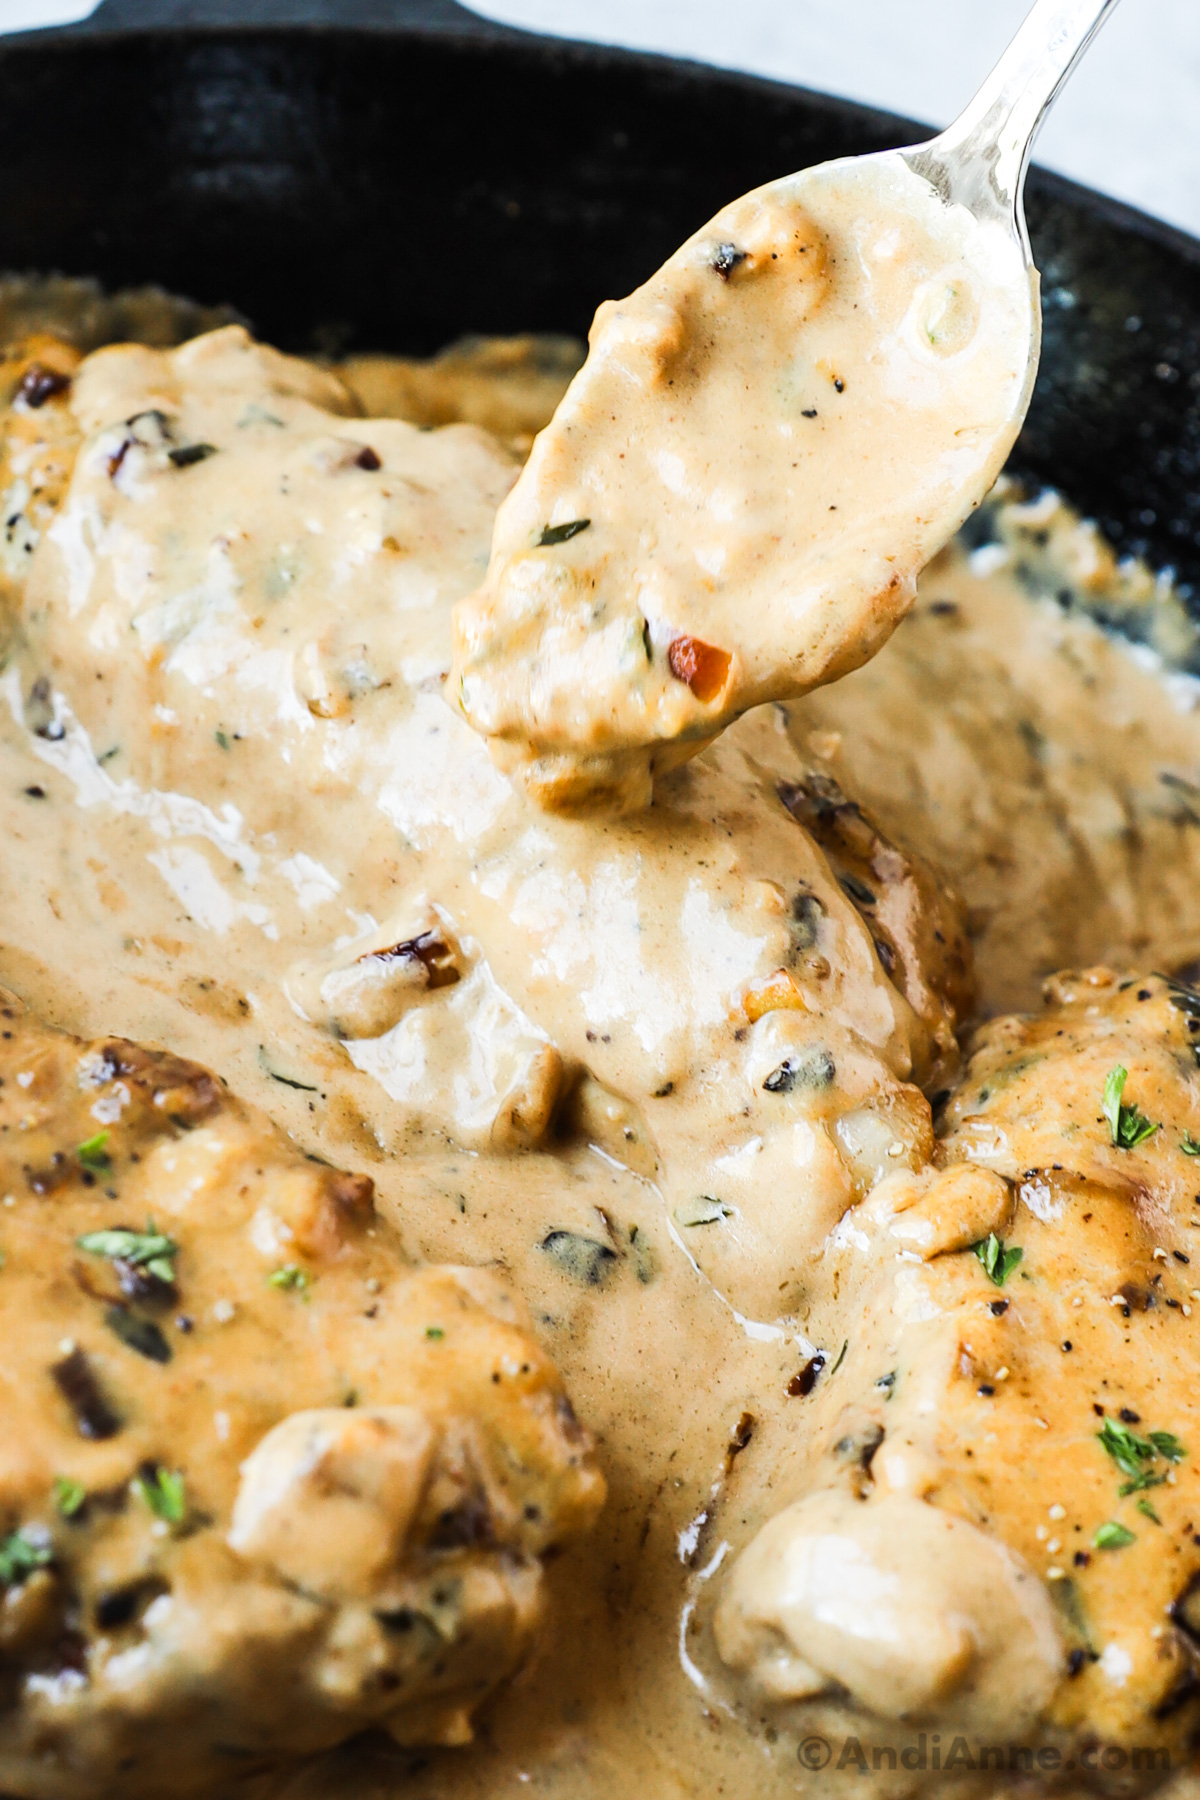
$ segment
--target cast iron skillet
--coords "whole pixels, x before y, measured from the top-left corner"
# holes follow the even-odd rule
[[[723,203],[765,179],[834,156],[915,141],[923,127],[820,94],[682,62],[542,38],[483,22],[448,0],[107,0],[84,26],[0,39],[0,269],[94,274],[111,287],[154,281],[204,302],[233,302],[264,337],[290,348],[431,350],[465,332],[585,331],[598,300],[629,290]],[[1200,618],[1200,242],[1065,181],[1036,170],[1029,181],[1029,220],[1044,284],[1046,345],[1036,396],[1013,465],[1058,486],[1122,548],[1175,568]]]

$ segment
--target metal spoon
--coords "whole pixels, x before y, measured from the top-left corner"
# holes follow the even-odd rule
[[[629,298],[600,307],[587,359],[497,517],[487,580],[456,609],[452,692],[499,762],[548,807],[645,805],[655,776],[687,758],[749,706],[799,695],[854,668],[876,652],[912,602],[918,574],[989,491],[1019,432],[1037,375],[1041,329],[1038,289],[1021,199],[1034,134],[1065,77],[1117,0],[1038,0],[1004,57],[960,119],[926,145],[829,163],[768,184],[723,210]]]
[[[1034,140],[1064,83],[1119,0],[1037,0],[1020,29],[974,98],[951,125],[926,144],[890,153],[928,182],[948,204],[961,204],[983,223],[1014,234],[1031,271],[1035,270],[1023,202],[1024,184]],[[1030,359],[1028,391],[1032,390],[1040,348],[1039,314]]]

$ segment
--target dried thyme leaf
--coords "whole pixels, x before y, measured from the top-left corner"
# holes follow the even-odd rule
[[[105,1311],[105,1324],[125,1345],[150,1360],[166,1365],[172,1358],[172,1349],[157,1324],[129,1311],[125,1307],[113,1305]]]
[[[283,1074],[272,1066],[266,1052],[265,1046],[259,1045],[258,1062],[263,1072],[278,1083],[299,1091],[314,1093],[320,1091],[315,1084],[309,1084]]]
[[[179,1252],[179,1246],[168,1236],[158,1232],[150,1219],[145,1233],[140,1233],[124,1228],[104,1229],[84,1235],[76,1240],[79,1247],[88,1253],[115,1261],[119,1260],[146,1271],[164,1284],[173,1285],[175,1278],[173,1259]]]
[[[590,527],[591,519],[578,519],[555,526],[548,526],[544,528],[538,540],[537,547],[555,546],[566,542]]]
[[[1142,1437],[1123,1420],[1105,1417],[1101,1430],[1096,1435],[1102,1447],[1127,1479],[1118,1490],[1121,1498],[1165,1483],[1166,1475],[1153,1467],[1160,1458],[1171,1463],[1180,1463],[1188,1453],[1180,1439],[1173,1433],[1166,1431],[1154,1431]]]
[[[546,1235],[539,1246],[564,1273],[585,1285],[596,1287],[603,1286],[616,1269],[618,1259],[617,1254],[609,1245],[575,1232],[557,1228]]]
[[[168,450],[168,459],[177,468],[188,468],[218,453],[217,447],[209,443],[197,443]]]

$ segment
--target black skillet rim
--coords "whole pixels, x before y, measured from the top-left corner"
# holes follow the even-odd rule
[[[1027,197],[1046,299],[1046,352],[1030,418],[1012,461],[1015,470],[1037,484],[1059,484],[1123,551],[1176,570],[1184,599],[1200,619],[1200,240],[1127,204],[1035,166]],[[679,58],[541,35],[485,19],[446,0],[106,0],[89,19],[72,25],[14,34],[0,41],[0,73],[15,60],[136,42],[143,45],[179,39],[238,47],[319,38],[330,44],[382,37],[511,59],[534,59],[546,73],[663,87],[693,98],[708,93],[751,114],[757,102],[870,148],[919,141],[930,131],[917,122],[826,93]]]

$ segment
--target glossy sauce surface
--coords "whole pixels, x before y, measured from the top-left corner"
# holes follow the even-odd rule
[[[409,1255],[503,1267],[515,1283],[598,1448],[611,1498],[595,1535],[554,1564],[552,1617],[540,1660],[492,1710],[474,1747],[421,1753],[420,1792],[451,1799],[528,1783],[563,1800],[616,1792],[774,1796],[806,1791],[795,1717],[775,1718],[721,1669],[751,1666],[711,1619],[737,1552],[817,1478],[846,1403],[880,1408],[899,1280],[916,1310],[906,1363],[935,1394],[955,1360],[960,1313],[1000,1297],[969,1246],[994,1229],[1034,1252],[1053,1220],[1027,1222],[992,1160],[945,1217],[932,1200],[933,1096],[952,1086],[969,991],[957,908],[910,851],[948,868],[968,905],[985,1013],[1028,1003],[1059,961],[1177,968],[1200,952],[1187,782],[1200,772],[1200,727],[1191,690],[1021,581],[1020,512],[1001,508],[991,557],[955,548],[926,577],[911,618],[868,670],[792,706],[758,710],[660,783],[648,812],[588,822],[545,813],[503,775],[441,692],[451,656],[450,610],[481,578],[494,514],[519,467],[506,445],[471,425],[432,430],[363,417],[337,378],[264,353],[233,330],[172,352],[105,350],[9,436],[7,492],[53,444],[66,444],[70,480],[53,519],[32,519],[10,576],[0,755],[7,851],[0,865],[0,977],[57,1026],[162,1043],[208,1064],[315,1153],[369,1173]],[[1106,1620],[1084,1711],[1115,1734],[1146,1729],[1104,1670],[1149,1664],[1174,1568],[1140,1539],[1136,1555],[1157,1560],[1125,1642]],[[1148,1316],[1163,1400],[1147,1423],[1188,1435],[1194,1330],[1183,1263],[1175,1311]],[[410,1792],[414,1758],[377,1742],[295,1777],[289,1794]],[[950,1504],[1050,1585],[1033,1548],[1055,1493],[1040,1475],[1005,1492],[999,1524]],[[1045,1429],[1105,1470],[1083,1375],[1061,1390]],[[1089,1307],[1103,1308],[1119,1257],[1156,1261],[1139,1214],[1136,1244],[1075,1250]],[[1027,1376],[1043,1395],[1063,1356],[1046,1295],[1029,1309]],[[1196,1464],[1188,1457],[1161,1516],[1183,1569]],[[929,1260],[894,1265],[893,1218],[925,1222]],[[1200,1253],[1181,1186],[1166,1252]],[[959,1479],[948,1444],[923,1444],[949,1493]],[[1130,832],[1161,848],[1155,881],[1129,852]],[[1154,1115],[1184,1128],[1187,1085]],[[1158,988],[1151,1039],[1178,1028]],[[1175,1133],[1162,1169],[1191,1177]],[[869,1253],[835,1235],[861,1215]],[[1064,519],[1057,567],[1082,554]],[[1008,1418],[995,1427],[998,1457],[1019,1440]]]
[[[797,695],[859,666],[881,646],[910,605],[918,572],[989,490],[1009,451],[1027,403],[1038,330],[1036,300],[1016,239],[946,202],[900,159],[854,159],[824,165],[752,192],[717,215],[632,296],[599,308],[587,358],[499,515],[485,583],[457,608],[452,693],[503,767],[549,808],[644,806],[655,775],[670,769],[750,706]]]

